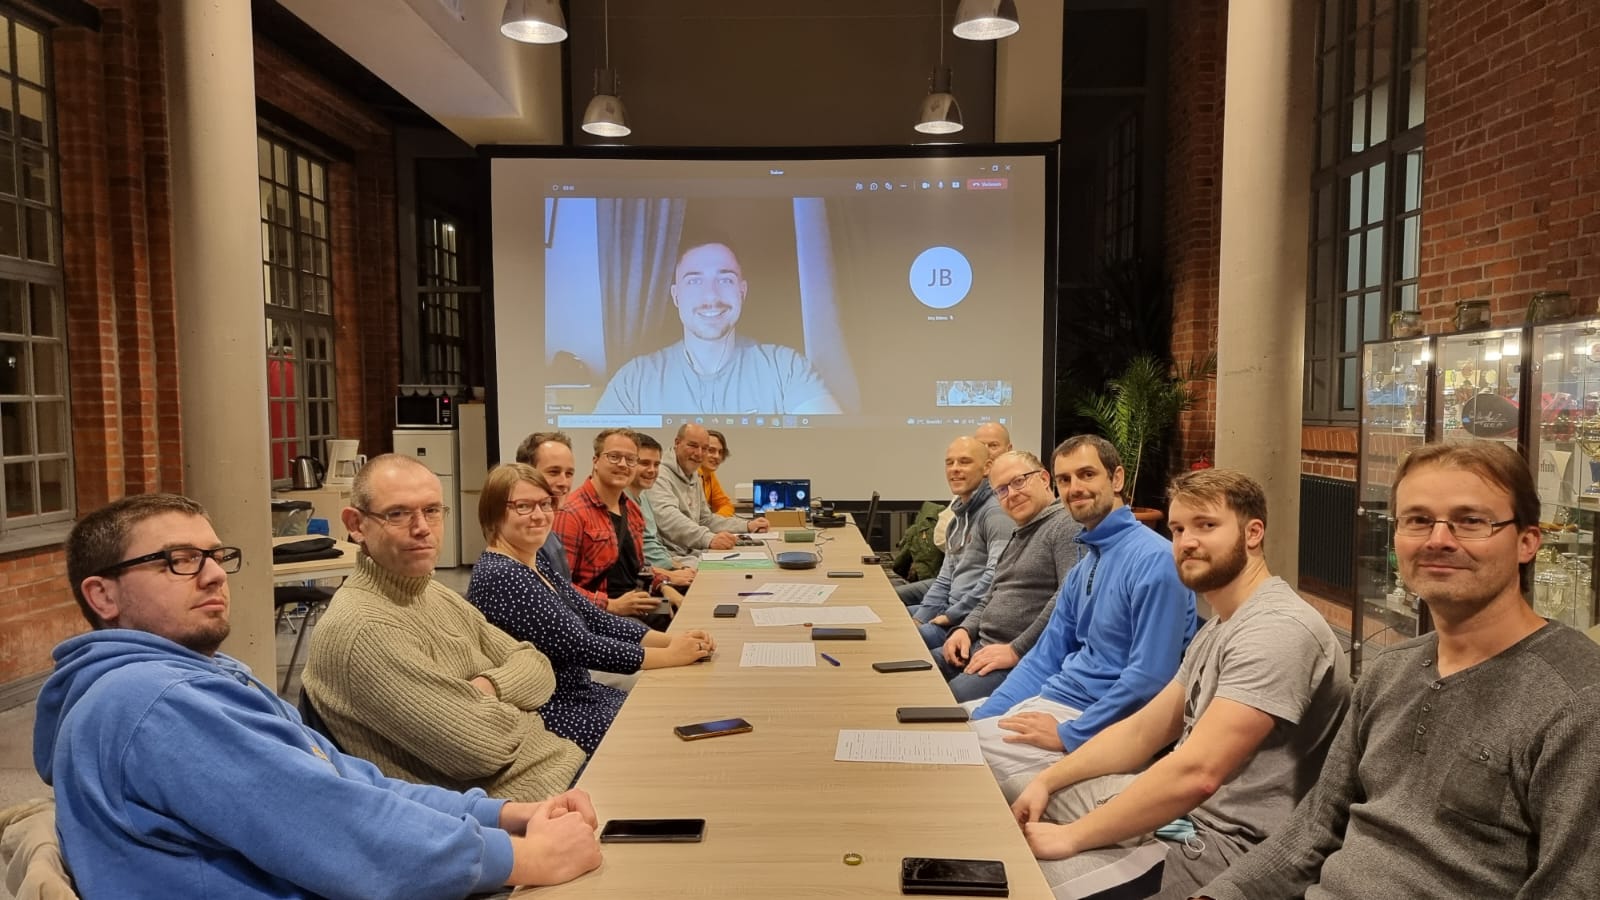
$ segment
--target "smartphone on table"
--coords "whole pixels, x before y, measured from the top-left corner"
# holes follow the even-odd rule
[[[751,724],[742,718],[732,718],[693,724],[676,726],[673,732],[682,740],[697,740],[720,736],[751,732],[752,728]]]
[[[897,721],[904,723],[965,722],[969,721],[969,712],[964,708],[957,705],[947,707],[901,707],[896,710]]]
[[[927,660],[912,659],[914,660],[882,661],[873,663],[872,668],[876,671],[883,673],[889,673],[926,670],[933,668],[933,664]]]
[[[607,821],[601,832],[599,840],[603,843],[699,842],[703,839],[705,819],[615,819]]]
[[[1009,888],[1003,862],[996,860],[984,860],[910,857],[902,860],[901,891],[905,894],[981,896],[1009,897]]]

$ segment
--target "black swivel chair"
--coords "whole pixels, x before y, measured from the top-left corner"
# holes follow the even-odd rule
[[[872,545],[876,516],[880,497],[879,492],[873,491],[865,517],[865,523],[862,530],[863,539],[866,544],[876,552]]]
[[[288,624],[292,628],[291,613],[303,609],[304,613],[279,691],[280,695],[285,694],[302,649],[306,635],[321,613],[325,611],[333,593],[333,589],[306,584],[276,585],[274,589],[275,625],[279,630]]]

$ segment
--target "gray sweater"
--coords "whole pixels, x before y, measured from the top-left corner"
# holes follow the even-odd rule
[[[1437,676],[1436,633],[1397,645],[1381,654],[1357,684],[1351,709],[1331,746],[1321,777],[1284,827],[1199,893],[1219,900],[1305,896],[1306,900],[1329,898],[1592,898],[1600,881],[1600,854],[1594,851],[1594,819],[1600,800],[1600,646],[1566,626],[1551,623],[1495,657],[1444,678]]]
[[[662,462],[657,482],[646,493],[660,542],[671,555],[685,555],[708,548],[714,535],[723,532],[745,533],[749,524],[743,519],[715,515],[707,505],[702,482],[697,469],[686,475],[678,466],[674,458]]]
[[[1030,521],[1016,528],[996,565],[989,591],[961,624],[973,639],[973,650],[992,644],[1009,643],[1019,656],[1025,654],[1034,644],[1054,610],[1055,597],[1070,570],[1081,558],[1083,547],[1073,539],[1083,530],[1060,504],[1053,502]]]

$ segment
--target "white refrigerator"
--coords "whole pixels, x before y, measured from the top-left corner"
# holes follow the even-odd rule
[[[454,568],[460,565],[460,519],[466,512],[456,507],[459,501],[458,487],[459,459],[458,436],[455,429],[411,429],[396,429],[393,433],[394,452],[418,459],[440,479],[445,504],[451,507],[441,526],[438,568]],[[476,522],[476,510],[471,510],[472,521]]]

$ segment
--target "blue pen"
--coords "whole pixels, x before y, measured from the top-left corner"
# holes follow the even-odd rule
[[[820,656],[829,663],[834,666],[841,666],[841,663],[836,659],[825,653],[821,653]]]

